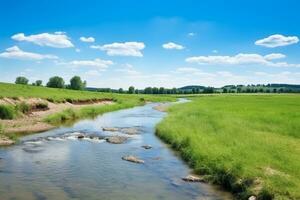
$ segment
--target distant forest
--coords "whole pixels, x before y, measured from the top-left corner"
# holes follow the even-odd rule
[[[282,84],[258,84],[256,85],[227,85],[220,88],[201,86],[194,85],[178,88],[174,88],[170,89],[162,87],[147,87],[144,89],[135,89],[132,85],[126,92],[122,88],[118,89],[104,88],[93,88],[89,87],[85,90],[93,91],[106,92],[123,93],[127,93],[158,94],[194,94],[225,93],[300,93],[300,85]]]
[[[82,80],[79,76],[75,76],[70,79],[70,84],[66,84],[62,77],[55,76],[51,77],[45,86],[55,88],[63,88],[77,90],[84,90],[98,92],[126,93],[133,94],[198,94],[221,93],[300,93],[300,85],[284,84],[274,84],[240,85],[227,85],[220,88],[202,86],[194,85],[186,86],[179,88],[170,88],[172,89],[161,87],[147,87],[144,89],[137,89],[133,86],[131,86],[126,90],[122,88],[116,89],[106,88],[102,88],[86,87],[87,82]],[[25,77],[17,77],[15,83],[18,84],[29,85],[29,80]],[[36,86],[43,86],[42,80],[38,80],[30,84]]]

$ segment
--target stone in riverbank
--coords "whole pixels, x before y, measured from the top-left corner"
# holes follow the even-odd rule
[[[204,179],[198,176],[194,175],[189,175],[181,179],[187,182],[204,182]]]
[[[15,141],[12,140],[5,136],[0,136],[0,146],[8,146],[16,143],[15,142]]]
[[[137,157],[130,155],[128,156],[123,156],[122,158],[123,160],[135,163],[139,164],[143,164],[145,162],[142,160],[137,158]]]
[[[112,136],[107,138],[106,137],[106,141],[113,144],[120,144],[124,143],[127,139],[127,137],[119,136]]]

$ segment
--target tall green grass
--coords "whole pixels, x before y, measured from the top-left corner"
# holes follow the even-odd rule
[[[117,101],[114,103],[110,105],[109,105],[87,106],[80,109],[67,109],[61,112],[50,115],[45,118],[44,121],[51,124],[56,125],[72,122],[82,118],[92,118],[104,113],[118,110],[133,107],[135,106],[144,104],[146,102],[136,99],[128,99],[125,101]]]
[[[227,189],[237,194],[240,199],[247,199],[251,194],[256,194],[259,199],[300,199],[300,95],[280,95],[234,96],[221,95],[219,96],[207,96],[192,98],[193,102],[175,105],[168,110],[169,114],[157,127],[157,135],[170,144],[181,153],[182,157],[194,168],[196,172],[203,175],[208,180],[218,184],[222,185]]]
[[[16,111],[14,106],[8,105],[0,105],[0,119],[14,119],[16,115]]]

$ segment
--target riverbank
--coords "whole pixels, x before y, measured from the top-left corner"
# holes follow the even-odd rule
[[[51,88],[0,83],[1,96],[0,99],[0,106],[2,106],[0,111],[3,115],[4,119],[0,119],[0,124],[1,128],[0,135],[1,135],[0,144],[8,144],[13,143],[16,138],[21,135],[35,133],[45,131],[56,127],[65,123],[69,123],[82,118],[94,117],[103,113],[132,107],[144,104],[149,101],[153,102],[174,101],[176,98],[165,96],[144,95],[126,94],[118,94],[82,91],[78,91],[63,89],[55,89]]]
[[[299,138],[300,126],[299,122],[300,118],[300,95],[261,95],[257,96],[231,95],[221,95],[219,96],[209,96],[195,97],[192,102],[186,104],[176,105],[169,108],[167,117],[157,126],[156,133],[161,139],[170,144],[175,149],[179,151],[181,155],[198,174],[202,175],[205,180],[217,184],[221,185],[226,189],[236,194],[239,199],[247,199],[252,195],[259,199],[299,199],[300,195],[299,191],[300,185],[300,162],[299,158],[300,150],[300,142]]]

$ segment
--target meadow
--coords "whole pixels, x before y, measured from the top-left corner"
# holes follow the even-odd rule
[[[96,102],[100,100],[110,100],[114,102],[113,104],[105,105],[91,105],[78,109],[70,108],[50,115],[41,120],[50,124],[55,125],[83,118],[94,117],[103,113],[132,107],[145,104],[147,101],[158,102],[175,101],[174,97],[163,95],[153,95],[131,94],[125,94],[107,93],[86,91],[82,91],[66,89],[61,89],[42,87],[35,86],[4,83],[0,83],[0,98],[22,99],[22,102],[15,106],[9,105],[0,105],[0,119],[12,119],[19,118],[29,110],[29,106],[26,102],[26,99],[31,98],[39,98],[47,100],[54,103],[58,103],[87,101],[89,103]]]
[[[195,170],[195,172],[202,175],[205,180],[221,185],[225,188],[235,193],[238,198],[246,199],[251,195],[255,195],[260,199],[300,199],[300,95],[285,95],[219,95],[194,97],[190,98],[192,101],[188,103],[175,105],[169,108],[167,117],[157,126],[156,134],[175,149],[179,151],[183,159],[187,161]]]
[[[138,100],[143,97],[145,100],[156,102],[157,101],[168,101],[174,99],[170,96],[146,95],[127,94],[107,93],[100,92],[84,91],[66,89],[62,89],[43,87],[27,85],[22,85],[6,83],[0,83],[0,99],[5,97],[12,98],[17,98],[21,97],[26,98],[32,98],[30,97],[46,99],[52,102],[57,102],[55,103],[64,102],[70,100],[80,100],[103,99],[113,99],[117,101],[128,101],[133,99]]]

